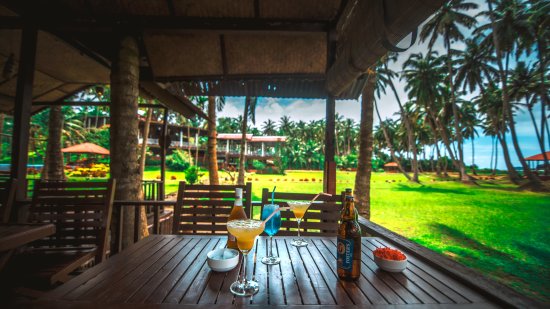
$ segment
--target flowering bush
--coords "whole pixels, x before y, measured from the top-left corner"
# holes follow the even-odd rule
[[[70,178],[71,177],[106,177],[109,172],[109,166],[105,164],[99,163],[101,164],[92,164],[89,168],[87,167],[77,167],[69,173]]]

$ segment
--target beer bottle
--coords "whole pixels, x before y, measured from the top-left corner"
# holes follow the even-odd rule
[[[347,280],[355,280],[359,278],[361,265],[361,230],[356,216],[353,195],[346,190],[346,194],[344,207],[342,210],[340,223],[338,231],[337,244],[337,273],[340,279]]]
[[[243,204],[242,200],[243,190],[242,188],[235,188],[235,198],[234,205],[228,218],[228,221],[234,220],[247,219],[247,216],[243,208]],[[235,249],[238,250],[237,242],[235,236],[228,232],[227,248]]]

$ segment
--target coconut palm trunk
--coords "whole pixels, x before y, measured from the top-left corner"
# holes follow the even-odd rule
[[[510,179],[514,184],[519,185],[521,181],[521,177],[515,169],[511,161],[507,143],[505,133],[499,133],[497,137],[502,147],[504,160],[507,167],[508,173]]]
[[[495,143],[495,150],[494,167],[492,173],[493,176],[496,175],[497,166],[498,162],[498,144],[497,146],[498,141],[496,138]]]
[[[140,179],[143,180],[143,177],[146,160],[146,154],[148,138],[149,133],[150,129],[150,125],[152,117],[152,113],[153,109],[152,108],[148,108],[143,130],[143,139],[141,147],[140,162],[139,171],[140,169]]]
[[[208,124],[208,140],[207,144],[208,158],[209,180],[210,185],[218,185],[219,183],[218,169],[217,154],[217,144],[216,111],[217,109],[215,97],[208,97],[208,115],[209,119]]]
[[[515,127],[512,108],[508,91],[508,78],[509,68],[510,52],[503,51],[500,45],[500,42],[497,35],[497,31],[496,27],[492,1],[487,1],[492,31],[492,38],[497,58],[497,67],[502,91],[503,113],[503,123],[509,125],[513,145],[518,159],[529,182],[526,186],[527,186],[536,191],[547,191],[540,180],[531,170],[524,157],[519,144]],[[503,58],[505,62],[503,65]]]
[[[120,38],[118,49],[112,63],[110,79],[111,83],[111,127],[110,132],[111,162],[110,166],[111,177],[117,180],[115,195],[116,200],[139,200],[141,196],[141,183],[138,156],[138,120],[136,116],[138,111],[139,75],[139,49],[136,39],[129,36]],[[122,248],[126,248],[133,243],[134,217],[134,211],[125,211],[122,218]],[[113,232],[118,223],[116,212],[120,210],[115,207],[113,218]],[[144,237],[146,229],[140,228]],[[146,226],[146,220],[141,220],[142,223]]]
[[[406,177],[408,181],[414,181],[413,178],[406,172],[401,163],[401,159],[396,156],[387,128],[385,124],[382,120],[379,111],[377,102],[375,100],[374,105],[374,106],[380,125],[382,129],[386,145],[390,151],[390,154],[393,161],[397,164],[398,168],[402,174]]]
[[[245,150],[246,152],[246,143],[247,123],[249,112],[251,101],[251,97],[246,97],[241,129],[242,134],[240,147],[239,164],[237,184],[244,185],[245,179],[245,175],[246,155]]]
[[[370,220],[370,184],[372,168],[373,136],[373,111],[374,103],[376,72],[369,72],[366,85],[362,92],[361,111],[359,146],[358,167],[355,180],[355,204],[360,214],[365,218]]]
[[[43,171],[41,176],[43,180],[65,180],[63,155],[61,149],[62,132],[64,119],[61,106],[52,106],[50,108],[48,130],[48,134],[47,147]]]

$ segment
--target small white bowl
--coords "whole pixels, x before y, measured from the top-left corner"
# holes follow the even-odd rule
[[[220,248],[210,251],[207,255],[207,263],[210,268],[214,271],[219,272],[226,272],[236,267],[239,261],[239,253],[237,250],[224,248]]]
[[[383,259],[379,258],[373,254],[374,260],[377,265],[382,269],[389,272],[401,272],[406,269],[407,265],[407,258],[404,259],[406,260],[399,260],[401,261]]]

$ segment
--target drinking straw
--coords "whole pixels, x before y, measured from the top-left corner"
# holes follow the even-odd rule
[[[269,221],[276,213],[280,211],[280,208],[275,209],[265,220],[264,220],[262,224],[265,225],[267,221]]]
[[[274,195],[276,188],[276,186],[273,187],[275,188],[273,188],[271,196],[272,204],[274,204]]]
[[[318,194],[312,199],[311,203],[312,202],[314,202],[319,196],[323,195],[327,196],[331,196],[333,195],[326,193],[322,192]]]

